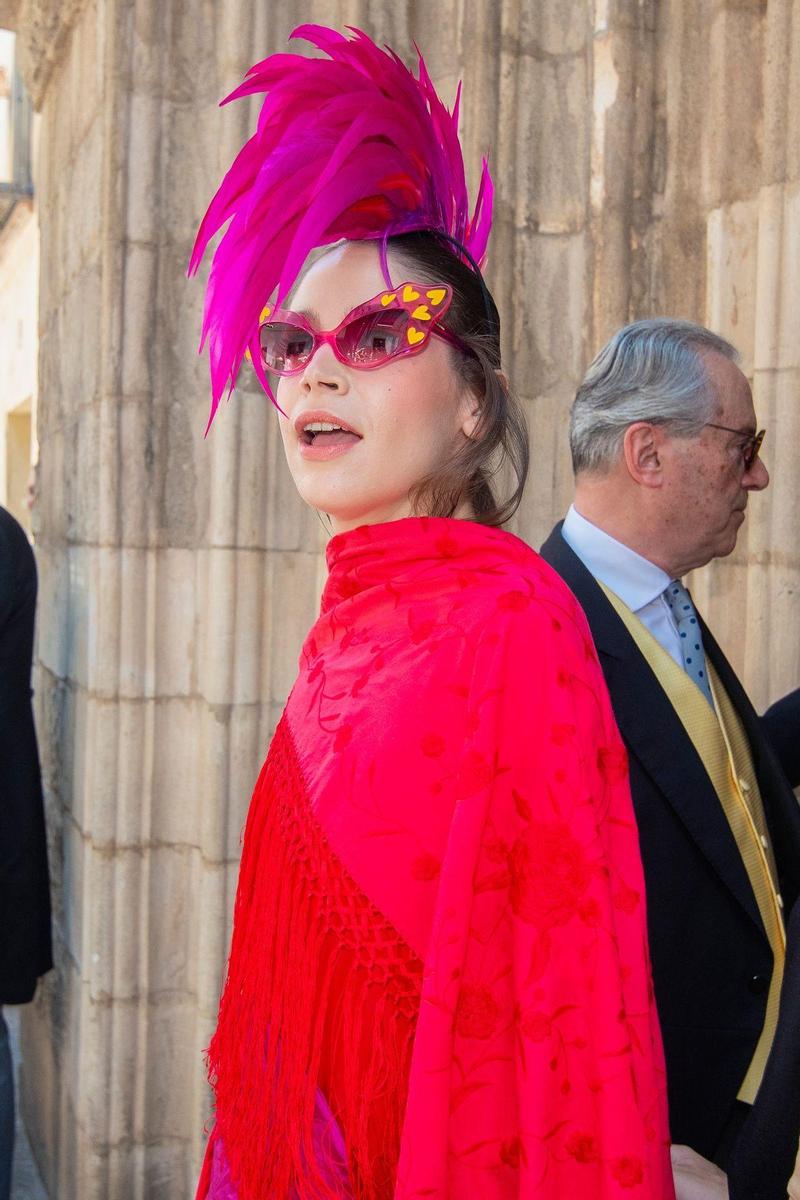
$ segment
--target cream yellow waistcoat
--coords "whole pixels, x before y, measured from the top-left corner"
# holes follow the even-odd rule
[[[782,914],[782,903],[777,887],[777,875],[757,779],[748,740],[738,715],[708,658],[706,663],[715,705],[715,712],[696,685],[620,598],[601,583],[607,597],[624,623],[664,690],[700,758],[713,785],[736,842],[749,878],[774,959],[763,1030],[737,1098],[752,1104],[759,1088],[776,1027],[785,956],[785,933]]]

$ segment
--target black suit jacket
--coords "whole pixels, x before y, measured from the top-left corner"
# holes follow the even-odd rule
[[[648,924],[656,997],[665,1045],[672,1138],[713,1159],[763,1027],[773,957],[743,862],[713,786],[669,699],[595,579],[563,539],[559,523],[540,551],[567,583],[584,609],[596,646],[618,724],[629,754],[631,786],[647,886]],[[759,718],[715,640],[701,619],[705,650],[740,717],[749,740],[778,867],[780,887],[788,913],[800,891],[800,808],[764,732]]]
[[[800,787],[800,689],[796,689],[771,706],[762,718],[763,724],[792,787]]]
[[[729,1170],[730,1200],[786,1200],[788,1181],[792,1175],[797,1157],[800,1134],[800,904],[795,904],[787,931],[787,954],[778,1027],[762,1084],[752,1110],[736,1142]]]
[[[34,554],[23,530],[10,513],[0,507],[0,1004],[28,1002],[34,995],[37,978],[51,967],[50,900],[41,781],[30,689],[37,582]]]

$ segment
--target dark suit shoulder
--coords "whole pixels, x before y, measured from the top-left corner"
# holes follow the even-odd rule
[[[25,531],[13,515],[6,508],[0,507],[0,620],[13,608],[20,598],[32,593],[35,598],[37,576],[35,556]]]
[[[763,727],[793,788],[800,786],[800,687],[775,703],[767,710],[762,719]]]

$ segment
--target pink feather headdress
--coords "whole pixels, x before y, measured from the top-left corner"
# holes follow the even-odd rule
[[[413,74],[392,50],[379,48],[363,31],[351,30],[351,38],[319,25],[300,25],[291,36],[312,42],[329,57],[307,58],[293,54],[274,54],[251,68],[241,85],[221,103],[261,92],[266,93],[256,130],[229,168],[201,223],[190,260],[189,274],[196,272],[210,239],[229,221],[228,227],[214,255],[206,292],[201,348],[208,340],[212,387],[211,424],[223,392],[232,390],[245,352],[254,345],[261,311],[268,300],[278,306],[287,295],[312,249],[342,240],[382,238],[412,230],[432,229],[458,241],[479,264],[484,260],[491,226],[493,185],[485,157],[476,202],[471,217],[458,131],[460,87],[451,113],[437,95],[418,47],[418,75]],[[252,364],[271,395],[256,353]]]

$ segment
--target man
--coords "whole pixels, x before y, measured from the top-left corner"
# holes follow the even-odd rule
[[[37,580],[34,555],[23,529],[8,511],[0,507],[0,1200],[9,1200],[14,1128],[13,1072],[6,1025],[1,1005],[26,1003],[33,998],[38,977],[52,966],[50,931],[50,901],[41,782],[30,687]]]
[[[620,330],[595,359],[577,393],[571,416],[570,437],[576,480],[574,504],[540,551],[578,596],[588,619],[629,756],[630,778],[644,864],[655,988],[665,1045],[672,1138],[723,1168],[759,1089],[776,1028],[785,949],[784,918],[800,892],[800,810],[755,711],[680,580],[688,572],[733,551],[750,494],[765,489],[770,478],[758,455],[763,433],[757,432],[752,396],[732,346],[709,331],[687,322],[651,319]]]

